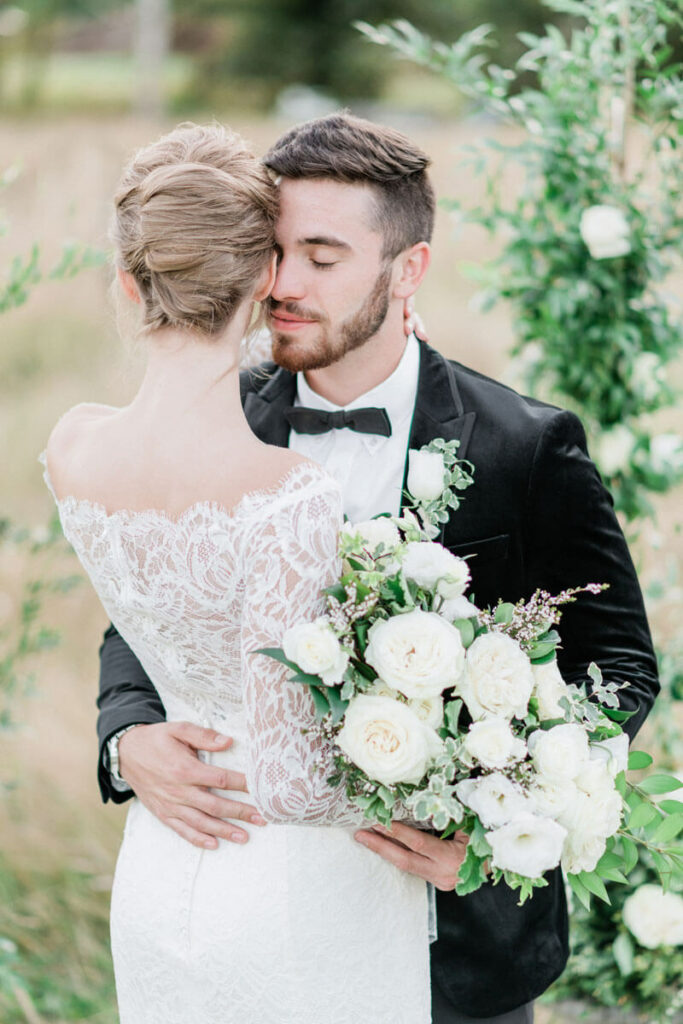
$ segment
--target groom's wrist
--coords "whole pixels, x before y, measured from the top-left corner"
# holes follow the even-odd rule
[[[107,741],[105,746],[104,759],[105,766],[109,774],[111,785],[118,792],[126,792],[131,790],[130,786],[120,774],[120,767],[119,744],[121,739],[126,733],[144,723],[134,723],[115,732]]]

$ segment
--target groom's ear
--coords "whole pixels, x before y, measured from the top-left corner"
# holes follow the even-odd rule
[[[428,269],[431,257],[430,245],[426,242],[420,242],[405,250],[396,257],[393,274],[392,297],[404,299],[413,295],[419,287]]]

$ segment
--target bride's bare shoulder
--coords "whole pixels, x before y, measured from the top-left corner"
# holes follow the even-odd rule
[[[87,435],[90,427],[120,411],[117,407],[94,403],[80,403],[63,414],[54,427],[49,437],[46,448],[47,463],[51,478],[58,492],[62,492],[72,486],[74,479],[83,468],[82,461],[83,442]]]

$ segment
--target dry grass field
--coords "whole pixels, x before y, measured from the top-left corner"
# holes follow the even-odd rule
[[[47,618],[63,630],[62,646],[36,661],[36,693],[15,709],[22,728],[0,740],[0,779],[17,783],[0,802],[0,854],[20,875],[27,886],[16,914],[0,895],[0,934],[42,935],[50,913],[61,917],[53,922],[53,948],[44,968],[87,988],[100,955],[101,920],[125,811],[100,804],[95,779],[96,746],[94,729],[98,642],[106,619],[85,582],[70,595],[50,602]],[[108,269],[85,272],[69,281],[41,283],[27,304],[0,319],[0,462],[3,474],[0,514],[26,524],[43,524],[52,513],[36,459],[57,417],[80,400],[123,403],[132,395],[141,371],[142,353],[118,338]],[[0,267],[39,241],[47,269],[55,263],[65,238],[105,247],[110,197],[122,163],[132,149],[159,134],[160,126],[126,118],[92,118],[0,122],[0,169],[19,161],[23,172],[0,196],[9,231],[0,241]],[[447,213],[439,213],[432,270],[418,300],[435,347],[487,374],[511,380],[507,354],[513,339],[509,310],[501,307],[483,315],[470,304],[476,287],[457,271],[459,259],[484,260],[494,252],[485,234],[473,228],[456,239]],[[435,184],[441,196],[476,196],[481,185],[457,165],[457,148],[491,129],[476,122],[430,124],[418,121],[401,125],[433,155]],[[637,553],[649,577],[683,554],[683,544],[676,528],[681,494],[659,501],[659,548],[648,534]],[[27,567],[17,553],[0,552],[0,630],[10,627]],[[111,1006],[89,1011],[84,1001],[82,1009],[39,1011],[29,1005],[6,1021],[85,1020],[107,1024],[115,1019]],[[270,120],[234,122],[259,153],[288,125]],[[30,891],[36,872],[51,878],[59,891]],[[680,616],[662,608],[658,626],[672,633]],[[681,418],[670,412],[661,422],[664,429],[681,429]],[[560,1019],[556,1011],[543,1011],[545,1021]],[[74,886],[71,901],[69,884],[83,878],[88,885]],[[59,567],[74,572],[70,558]],[[79,929],[79,914],[90,924]]]

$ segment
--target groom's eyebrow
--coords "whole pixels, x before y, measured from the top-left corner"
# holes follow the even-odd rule
[[[334,248],[346,251],[351,251],[351,245],[333,236],[313,236],[304,238],[299,240],[299,245],[318,246]]]

